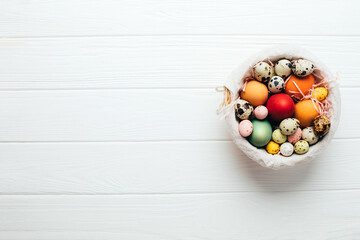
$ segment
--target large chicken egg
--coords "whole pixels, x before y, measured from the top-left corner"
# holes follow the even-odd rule
[[[266,120],[260,120],[254,119],[251,121],[253,125],[253,130],[251,134],[248,138],[251,144],[257,147],[262,147],[268,144],[268,143],[271,139],[272,133],[272,128],[270,123]]]
[[[268,98],[268,90],[266,85],[257,81],[252,80],[254,81],[251,81],[247,82],[245,89],[240,93],[241,99],[248,101],[251,105],[255,107],[260,105],[264,105]]]
[[[286,94],[282,93],[277,94],[273,95],[268,99],[266,106],[267,107],[270,118],[275,121],[280,121],[286,118],[287,118],[291,117],[294,113],[294,106],[295,106],[294,102],[292,98]]]
[[[295,104],[295,118],[299,120],[300,122],[300,126],[304,128],[310,126],[315,117],[319,115],[317,108],[319,111],[319,105],[311,100],[304,100]]]
[[[315,79],[313,75],[312,74],[308,76],[303,78],[300,78],[294,75],[293,74],[285,85],[285,91],[287,95],[294,96],[297,98],[301,98],[303,95],[299,92],[301,91],[304,95],[306,95],[310,93],[310,91],[315,83]]]

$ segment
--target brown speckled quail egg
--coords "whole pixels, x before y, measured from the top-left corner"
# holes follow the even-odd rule
[[[329,132],[331,124],[331,122],[329,118],[327,116],[323,115],[318,115],[320,116],[315,117],[312,124],[313,124],[315,133],[321,137],[325,135]]]
[[[312,62],[308,60],[302,59],[297,59],[299,60],[295,60],[292,64],[292,70],[295,75],[300,77],[304,77],[310,75],[314,70],[314,66]]]
[[[290,135],[296,132],[297,129],[299,128],[300,124],[299,120],[294,118],[287,118],[283,120],[282,120],[280,124],[280,129],[282,134],[283,133],[285,135]]]
[[[291,73],[292,70],[291,69],[292,65],[290,61],[287,59],[281,59],[276,63],[274,68],[275,72],[275,74],[283,78],[284,78],[288,77]]]
[[[284,81],[281,77],[277,76],[273,76],[269,82],[268,84],[268,88],[270,92],[274,93],[278,93],[282,91],[284,87]]]
[[[247,101],[242,99],[238,99],[234,104],[235,114],[238,118],[242,120],[247,119],[248,119],[251,114],[252,114],[253,110],[254,110],[252,105],[248,102]]]
[[[294,147],[294,151],[298,154],[304,154],[309,151],[309,146],[308,142],[303,140],[299,140],[299,141],[295,143]]]
[[[255,79],[263,83],[265,83],[269,81],[274,75],[274,71],[273,67],[268,64],[269,63],[263,62],[258,62],[254,67],[254,71]]]
[[[313,127],[307,127],[303,129],[302,135],[302,139],[306,141],[311,145],[315,144],[318,140],[320,138],[316,135]]]
[[[287,136],[281,133],[280,129],[277,129],[273,131],[272,136],[273,141],[279,144],[281,144],[287,141]]]
[[[286,143],[281,144],[280,148],[280,152],[283,156],[287,157],[292,155],[294,151],[294,148],[292,144],[288,142],[284,142]]]

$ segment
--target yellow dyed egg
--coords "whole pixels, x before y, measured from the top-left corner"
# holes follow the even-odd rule
[[[312,93],[312,96],[313,98],[319,100],[317,101],[322,101],[326,98],[328,94],[328,90],[326,88],[322,87],[317,87],[317,89],[316,87]]]
[[[270,141],[267,145],[266,147],[266,151],[271,154],[277,154],[279,152],[280,148],[279,144],[275,143],[274,141]]]

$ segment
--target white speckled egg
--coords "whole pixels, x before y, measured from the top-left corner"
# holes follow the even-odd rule
[[[308,142],[303,140],[299,140],[299,141],[295,143],[294,147],[294,151],[298,154],[304,154],[309,151],[309,146]]]
[[[303,129],[302,135],[302,139],[306,141],[311,145],[315,144],[318,140],[320,138],[316,135],[313,127],[307,127]]]
[[[286,142],[282,144],[281,143],[280,150],[281,155],[285,156],[287,157],[292,155],[294,151],[294,148],[292,144],[288,142]]]
[[[265,62],[258,62],[254,67],[254,71],[255,79],[261,82],[265,83],[269,81],[274,75],[274,71],[272,66]]]
[[[283,120],[282,120],[280,124],[280,128],[281,132],[285,135],[290,135],[296,132],[297,129],[299,128],[300,124],[299,120],[294,118],[287,118]]]
[[[273,141],[279,144],[286,142],[287,138],[287,136],[281,133],[280,129],[277,129],[273,131],[272,136]]]
[[[314,66],[312,62],[308,60],[302,59],[297,59],[299,60],[295,60],[292,64],[292,70],[294,74],[300,77],[304,77],[310,75],[314,70]]]
[[[235,114],[238,118],[242,120],[247,119],[248,119],[250,115],[251,115],[253,111],[253,107],[250,103],[245,100],[241,99],[238,99],[234,104]]]
[[[291,73],[292,70],[291,69],[292,65],[290,61],[287,59],[281,59],[276,63],[274,68],[275,72],[275,74],[283,78],[284,78],[288,77]]]
[[[269,82],[268,83],[268,88],[270,92],[274,93],[278,93],[282,91],[284,87],[284,81],[281,77],[277,76],[273,76]]]

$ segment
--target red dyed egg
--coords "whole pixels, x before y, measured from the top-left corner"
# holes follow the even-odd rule
[[[283,93],[279,93],[272,96],[268,99],[266,106],[268,110],[269,117],[273,120],[278,122],[286,118],[287,118],[291,117],[294,113],[295,109],[295,105],[293,100],[292,99],[289,95]]]

